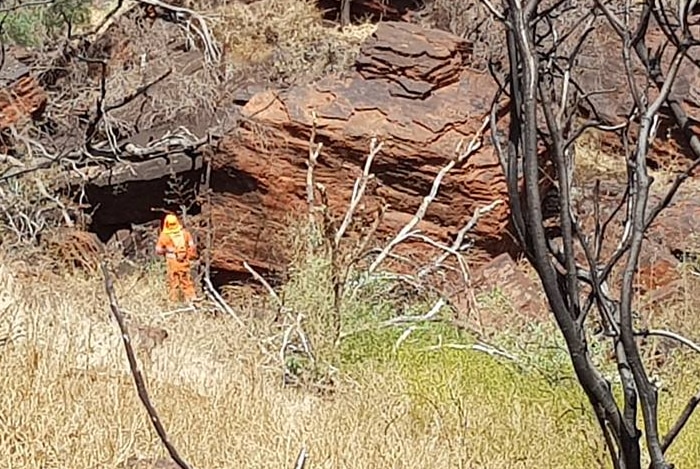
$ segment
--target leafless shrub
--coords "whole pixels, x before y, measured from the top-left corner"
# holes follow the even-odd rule
[[[233,2],[212,11],[218,18],[216,30],[236,68],[245,70],[245,75],[267,78],[276,84],[285,86],[311,81],[330,73],[346,71],[353,65],[361,44],[375,29],[373,24],[352,25],[346,28],[330,27],[323,23],[322,13],[313,0],[261,0],[254,2]]]
[[[199,201],[196,189],[192,184],[188,184],[182,176],[171,171],[170,177],[167,182],[168,186],[166,191],[164,203],[178,207],[179,213],[183,220],[186,220],[188,215]]]
[[[439,171],[430,190],[409,222],[391,239],[378,248],[376,235],[387,206],[381,205],[369,214],[364,199],[373,181],[372,165],[381,155],[383,144],[375,138],[371,140],[362,170],[355,180],[346,211],[339,218],[329,208],[327,187],[315,181],[314,171],[319,157],[323,152],[323,143],[317,143],[315,120],[310,132],[306,179],[308,215],[305,227],[303,251],[292,264],[297,265],[309,259],[321,260],[328,285],[316,285],[315,289],[327,292],[330,307],[323,309],[322,316],[312,316],[287,303],[258,272],[246,263],[246,268],[266,289],[278,308],[283,330],[276,338],[282,342],[279,355],[286,376],[295,374],[287,365],[294,351],[301,351],[313,366],[319,365],[324,355],[337,347],[342,339],[368,329],[363,325],[359,330],[349,331],[344,318],[346,308],[360,293],[377,280],[389,280],[395,287],[408,286],[423,295],[428,292],[438,297],[428,312],[423,315],[400,317],[382,324],[368,327],[409,327],[396,344],[397,348],[415,328],[416,323],[435,321],[443,307],[450,303],[444,293],[431,286],[430,275],[449,268],[447,258],[454,257],[463,282],[469,283],[468,269],[463,256],[471,245],[467,235],[481,218],[503,201],[497,200],[478,210],[464,226],[451,246],[444,245],[421,232],[420,225],[439,191],[444,177],[455,168],[462,165],[481,148],[484,132],[488,128],[489,118],[485,117],[482,126],[468,143],[460,142],[452,156]],[[427,265],[416,265],[414,274],[402,274],[392,271],[390,264],[404,263],[402,257],[395,253],[397,246],[405,242],[423,243],[438,253]]]
[[[53,187],[45,182],[46,175],[37,173],[30,178],[13,178],[0,182],[0,245],[10,248],[17,248],[37,246],[43,234],[50,230],[63,226],[71,227],[75,225],[77,209],[73,203],[62,196],[55,193]]]

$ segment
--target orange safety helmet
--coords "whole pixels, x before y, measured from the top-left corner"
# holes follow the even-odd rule
[[[165,218],[163,226],[163,231],[170,233],[175,233],[181,230],[181,225],[176,215],[174,214],[168,214]]]

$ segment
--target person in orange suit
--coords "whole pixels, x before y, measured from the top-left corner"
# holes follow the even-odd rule
[[[194,284],[191,273],[191,261],[197,258],[197,252],[193,237],[181,224],[176,215],[168,214],[165,218],[162,230],[158,238],[155,251],[157,255],[165,256],[166,260],[168,288],[170,300],[174,302],[179,301],[179,295],[181,291],[186,302],[192,302],[196,296]]]

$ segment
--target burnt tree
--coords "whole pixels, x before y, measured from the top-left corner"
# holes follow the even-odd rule
[[[634,282],[645,233],[698,164],[697,154],[687,160],[686,167],[664,191],[659,203],[650,203],[650,189],[654,182],[648,172],[648,156],[661,120],[665,119],[682,128],[689,148],[695,149],[697,138],[686,126],[687,117],[671,91],[683,63],[696,64],[690,52],[697,43],[690,10],[682,3],[676,11],[668,12],[660,1],[638,3],[603,0],[580,1],[546,0],[503,0],[499,6],[483,0],[484,6],[502,23],[508,52],[506,64],[491,63],[491,74],[500,86],[491,115],[492,138],[508,180],[513,228],[529,262],[536,268],[558,327],[564,337],[578,381],[591,403],[616,469],[640,469],[647,458],[652,469],[672,469],[664,454],[698,403],[695,395],[668,434],[661,437],[658,424],[658,391],[645,367],[637,338],[645,333],[636,329],[634,302]],[[575,205],[576,142],[590,128],[618,141],[626,169],[626,186],[617,208],[604,216],[596,203],[593,227],[584,227]],[[607,71],[623,75],[623,90],[596,89],[582,79],[586,67],[582,62],[583,51],[594,49],[597,41],[608,49],[614,41],[614,54],[624,66]],[[590,344],[602,336],[612,347],[624,396],[622,404],[616,402],[611,385],[592,358]],[[617,124],[600,112],[601,99],[613,99],[626,105],[627,115]],[[552,195],[543,193],[539,182],[544,171],[555,182],[555,211],[544,214],[542,203]],[[610,226],[617,211],[624,214],[623,228],[608,250],[602,248],[612,240]],[[590,325],[597,320],[605,330],[594,338]],[[644,433],[637,426],[638,411],[643,415]],[[499,104],[507,97],[507,112],[501,114]],[[641,437],[645,438],[647,455],[642,454]]]

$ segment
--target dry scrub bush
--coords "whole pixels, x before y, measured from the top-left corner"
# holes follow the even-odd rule
[[[496,60],[504,60],[506,52],[504,45],[502,29],[481,1],[477,0],[464,0],[460,1],[448,0],[428,0],[425,9],[421,14],[422,22],[427,26],[450,32],[471,42],[474,46],[474,59],[471,66],[480,70],[485,70],[489,58]]]
[[[329,73],[347,70],[352,66],[362,43],[375,29],[374,25],[367,23],[348,27],[342,30],[338,27],[325,25],[320,11],[313,0],[262,0],[250,3],[231,2],[215,9],[213,13],[217,16],[215,34],[225,45],[229,62],[233,63],[235,68],[248,67],[254,72],[265,73],[273,81],[285,84],[293,84],[315,79]]]
[[[62,183],[61,170],[48,169],[30,172],[25,177],[12,177],[8,179],[0,180],[0,246],[6,250],[37,247],[45,234],[63,226],[75,226],[81,223],[83,219],[77,206],[73,201],[59,190]]]
[[[199,65],[193,57],[173,50],[176,45],[188,43],[192,38],[185,29],[175,24],[161,20],[150,23],[121,17],[107,34],[103,45],[94,45],[96,53],[102,46],[109,50],[109,74],[105,83],[105,106],[116,105],[129,96],[134,95],[146,85],[152,85],[147,94],[147,98],[139,98],[130,104],[113,110],[105,117],[104,128],[111,128],[116,135],[132,135],[137,129],[166,128],[173,133],[179,125],[193,125],[182,116],[204,116],[218,115],[222,120],[218,123],[224,127],[229,123],[222,119],[227,116],[225,90],[217,71],[209,67]],[[82,91],[81,102],[94,102],[101,91],[98,79],[87,78],[88,66],[77,61],[71,71],[76,89],[84,88],[85,81],[93,85],[88,90],[91,101],[86,101],[86,91]],[[98,66],[91,65],[97,78],[101,73]],[[194,133],[201,133],[202,129],[193,129]]]

